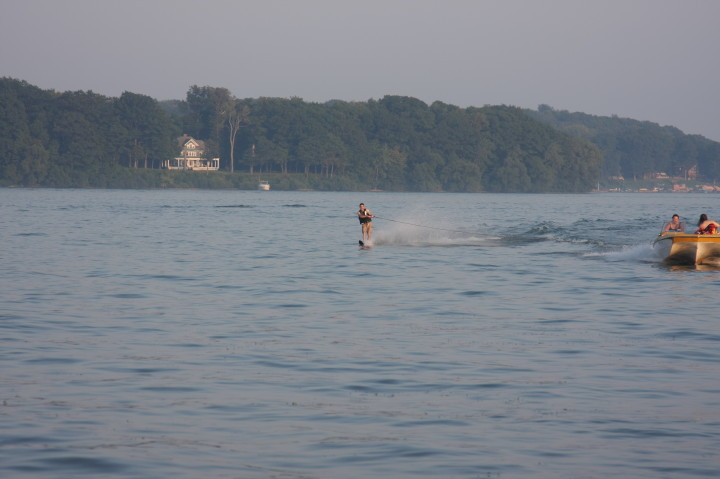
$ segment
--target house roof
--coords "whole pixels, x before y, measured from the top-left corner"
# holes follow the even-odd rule
[[[184,149],[189,142],[192,141],[197,145],[197,149],[204,149],[205,145],[204,141],[195,139],[187,134],[183,134],[182,136],[177,138],[178,146]]]

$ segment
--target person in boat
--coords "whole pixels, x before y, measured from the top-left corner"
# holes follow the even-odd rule
[[[707,214],[702,213],[700,217],[698,224],[698,228],[695,233],[698,234],[715,234],[720,227],[720,223],[708,219]]]
[[[671,221],[666,224],[663,229],[664,232],[685,232],[685,227],[684,222],[681,222],[678,214],[674,214]]]
[[[370,242],[372,234],[372,220],[375,216],[369,211],[371,210],[366,209],[364,203],[359,204],[358,218],[361,225],[362,231],[362,238],[364,242]]]

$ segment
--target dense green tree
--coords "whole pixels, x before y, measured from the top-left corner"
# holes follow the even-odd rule
[[[698,135],[686,135],[676,128],[614,116],[606,117],[556,110],[547,105],[540,105],[537,111],[525,110],[528,115],[570,135],[590,141],[599,147],[604,156],[601,166],[601,178],[620,176],[638,179],[664,172],[670,175],[685,175],[694,165],[703,171],[702,175],[709,179],[713,176],[708,173],[715,170],[714,161],[704,154],[710,146],[716,143]]]
[[[124,92],[114,105],[118,119],[119,127],[116,131],[121,140],[122,146],[120,147],[121,155],[125,158],[127,166],[137,168],[141,166],[145,168],[152,167],[159,167],[162,160],[171,157],[176,153],[174,138],[178,136],[178,132],[163,109],[159,106],[158,102],[150,97],[128,92]],[[147,164],[150,158],[151,164]]]
[[[371,189],[396,190],[404,188],[404,179],[407,160],[407,155],[397,148],[391,148],[386,145],[375,144],[375,148],[366,154],[364,163],[366,168],[364,172],[365,178],[370,180]]]
[[[412,97],[390,96],[365,102],[331,101],[323,104],[306,102],[298,98],[263,98],[238,100],[225,88],[191,86],[184,101],[158,102],[146,96],[125,92],[118,98],[109,98],[89,92],[48,92],[16,80],[4,78],[0,80],[0,184],[56,186],[147,187],[255,187],[260,172],[280,188],[413,190],[418,191],[571,192],[591,190],[602,175],[642,176],[656,171],[685,172],[694,166],[708,179],[720,178],[720,150],[717,143],[646,122],[559,112],[543,105],[536,113],[509,106],[459,107],[438,102],[429,105]],[[206,142],[208,156],[220,156],[222,168],[229,171],[206,175],[156,169],[165,160],[177,155],[176,137],[183,132]]]
[[[410,190],[430,192],[435,192],[444,191],[438,175],[438,171],[444,163],[444,159],[440,153],[428,148],[421,148],[408,154],[407,164],[408,172],[406,181],[407,189]]]
[[[10,182],[21,181],[22,176],[18,168],[18,162],[23,161],[23,151],[30,146],[31,140],[29,124],[25,104],[18,94],[18,88],[12,80],[2,78],[0,82],[0,175]]]
[[[439,179],[444,186],[443,190],[451,192],[478,192],[483,191],[483,171],[478,165],[466,160],[460,158],[453,154],[448,161],[444,164],[439,173]]]
[[[699,172],[706,178],[714,183],[720,182],[720,143],[709,142],[704,145],[699,154],[698,165]]]
[[[489,187],[489,191],[502,192],[526,192],[531,190],[532,181],[528,174],[527,168],[522,160],[522,152],[516,147],[490,170],[489,174],[490,180],[488,183]]]
[[[187,106],[186,110],[187,114],[184,123],[187,133],[199,139],[204,139],[206,146],[206,155],[212,157],[221,155],[222,145],[226,144],[223,138],[229,138],[228,126],[233,124],[233,118],[238,119],[239,113],[236,107],[238,101],[226,88],[192,85],[188,91],[186,97]],[[232,141],[228,140],[228,144],[234,145],[236,130],[234,130]],[[233,171],[235,166],[231,163],[228,168]],[[229,154],[224,156],[229,158]]]

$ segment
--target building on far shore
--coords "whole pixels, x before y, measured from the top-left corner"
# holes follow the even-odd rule
[[[164,160],[162,164],[162,168],[174,170],[214,171],[219,170],[220,158],[209,159],[204,157],[205,151],[205,143],[201,140],[196,140],[185,133],[184,135],[178,138],[178,146],[180,149],[180,156],[173,159]]]

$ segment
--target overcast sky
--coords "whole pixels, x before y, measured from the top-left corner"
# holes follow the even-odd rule
[[[429,104],[437,100],[462,107],[503,104],[534,108],[543,103],[558,109],[652,121],[720,141],[720,0],[170,0],[3,0],[0,21],[0,74],[56,91],[87,90],[115,97],[126,91],[148,95],[159,100],[184,98],[191,85],[224,87],[237,97],[299,97],[316,103],[330,100],[365,101],[389,95],[412,96]]]

